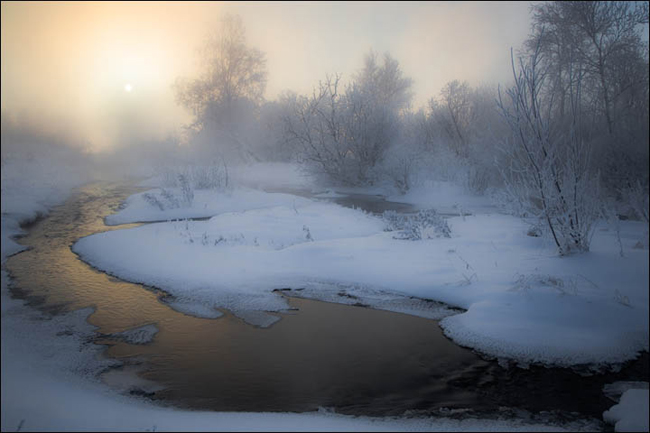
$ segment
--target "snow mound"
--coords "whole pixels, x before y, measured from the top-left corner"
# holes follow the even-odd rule
[[[305,283],[304,287],[296,289],[278,289],[289,296],[323,301],[348,305],[360,306],[406,314],[433,320],[438,320],[451,315],[458,314],[460,310],[451,308],[444,304],[426,299],[417,298],[362,285],[332,281],[310,281]]]
[[[633,222],[621,222],[620,243],[614,231],[597,230],[588,253],[559,258],[552,245],[544,239],[527,236],[528,225],[521,219],[499,214],[460,216],[446,219],[450,237],[424,237],[412,242],[395,239],[381,218],[330,203],[316,202],[291,196],[291,204],[268,205],[278,201],[278,194],[255,192],[269,197],[252,199],[231,197],[241,210],[253,203],[267,205],[243,211],[223,212],[206,221],[176,221],[96,234],[79,240],[72,249],[90,264],[123,279],[163,289],[185,308],[216,316],[223,308],[255,326],[270,326],[289,305],[273,289],[294,289],[294,295],[335,302],[361,305],[439,319],[447,337],[488,356],[513,360],[523,366],[531,363],[608,369],[637,356],[640,351],[648,349],[648,251],[631,248],[647,227]],[[435,300],[467,311],[449,317],[450,310],[430,306],[425,300]],[[626,249],[624,258],[620,256],[621,244]]]
[[[649,406],[650,402],[648,389],[630,389],[624,392],[619,403],[603,413],[603,419],[607,422],[615,425],[615,431],[636,432],[645,432],[649,431]]]
[[[166,221],[178,219],[185,219],[208,218],[221,213],[230,212],[237,212],[251,209],[275,206],[287,206],[291,207],[303,205],[312,202],[307,199],[288,194],[276,193],[267,193],[251,189],[241,188],[232,192],[219,192],[215,190],[195,190],[193,200],[189,206],[180,199],[181,195],[179,188],[167,188],[150,190],[130,196],[117,213],[106,217],[104,222],[108,225],[116,225],[140,222]],[[157,202],[152,201],[151,197],[157,198]]]
[[[463,346],[470,347],[490,357],[512,359],[523,366],[532,363],[565,367],[586,365],[596,369],[622,363],[637,356],[639,350],[647,350],[648,332],[635,329],[641,317],[629,313],[629,309],[621,305],[599,305],[577,297],[568,297],[557,303],[557,295],[551,293],[547,295],[538,294],[528,301],[507,294],[473,304],[466,313],[443,319],[441,325],[446,336]]]

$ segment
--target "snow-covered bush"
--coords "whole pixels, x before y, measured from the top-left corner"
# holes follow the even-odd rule
[[[305,234],[305,239],[309,241],[313,241],[313,238],[309,229],[306,225],[305,226],[304,224],[302,229]]]
[[[394,231],[398,233],[393,238],[404,240],[418,240],[442,237],[451,238],[451,230],[446,220],[439,215],[434,209],[420,210],[414,214],[401,214],[394,211],[385,211],[382,216],[386,224],[385,231]]]
[[[566,294],[577,295],[578,293],[578,286],[577,281],[573,278],[561,278],[556,276],[541,274],[523,274],[517,276],[512,290],[517,290],[528,291],[535,287],[550,287],[556,290],[561,294],[566,295]]]
[[[165,207],[163,204],[154,194],[150,193],[146,193],[142,195],[144,199],[150,206],[154,207],[158,207],[161,211],[165,209]]]
[[[207,164],[188,163],[188,164],[176,166],[163,166],[158,168],[158,173],[161,180],[162,186],[169,188],[181,188],[184,202],[191,203],[193,198],[193,191],[196,189],[211,189],[221,191],[228,190],[231,186],[229,176],[228,168],[224,160],[220,162],[216,160],[211,163]]]
[[[152,206],[157,207],[161,210],[180,208],[182,203],[182,207],[191,207],[194,197],[194,185],[191,174],[192,172],[191,167],[187,167],[180,169],[169,167],[164,167],[159,170],[163,187],[158,196],[154,193],[144,193],[143,198]],[[173,190],[178,189],[178,193]]]
[[[210,165],[196,165],[190,166],[190,176],[194,189],[212,189],[221,190],[227,188],[229,183],[227,167],[225,163],[219,164],[216,162]]]
[[[181,173],[178,177],[181,193],[183,204],[187,207],[191,207],[194,197],[194,189],[190,181],[189,177]]]
[[[167,209],[172,209],[181,208],[180,203],[173,191],[169,189],[163,188],[159,194],[147,192],[148,193],[143,194],[143,197],[146,202],[153,207],[159,208],[159,210],[163,211]]]
[[[410,189],[421,184],[423,180],[438,162],[431,152],[431,133],[424,110],[413,113],[405,113],[402,117],[402,124],[399,130],[399,135],[392,145],[388,148],[382,161],[377,170],[377,174],[380,179],[385,179],[391,182],[393,187],[403,194],[407,193]]]
[[[642,221],[649,222],[649,193],[647,184],[644,186],[638,179],[635,184],[628,188],[620,190],[620,194],[624,203],[628,208],[628,213],[634,217]]]
[[[169,204],[168,208],[180,208],[180,204],[173,191],[172,190],[163,188],[161,191],[161,195]]]
[[[415,185],[419,183],[418,175],[421,169],[422,156],[417,153],[412,151],[397,151],[394,149],[390,149],[381,167],[381,175],[390,180],[392,184],[401,194],[405,194]]]

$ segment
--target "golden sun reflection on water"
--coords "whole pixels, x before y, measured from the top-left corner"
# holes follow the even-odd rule
[[[202,319],[179,313],[159,300],[160,293],[112,277],[85,264],[69,248],[78,238],[102,231],[135,228],[138,224],[109,227],[104,225],[102,217],[115,211],[123,200],[137,189],[119,184],[97,184],[83,187],[63,205],[52,210],[51,215],[32,226],[21,242],[34,248],[8,259],[7,266],[16,284],[30,296],[40,298],[44,309],[58,307],[65,311],[91,306],[96,310],[87,320],[106,335],[153,322],[160,330],[149,345],[133,345],[121,342],[110,342],[106,355],[124,360],[144,360],[147,370],[140,376],[168,387],[154,396],[196,409],[266,411],[308,411],[323,406],[336,406],[369,413],[399,413],[427,400],[440,401],[449,406],[470,404],[476,397],[465,392],[449,392],[445,378],[482,362],[471,352],[455,345],[446,339],[435,321],[389,312],[300,299],[289,299],[290,305],[298,310],[280,314],[282,319],[269,329],[254,328],[227,312],[220,319]]]

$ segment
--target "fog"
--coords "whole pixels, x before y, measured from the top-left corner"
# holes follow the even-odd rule
[[[535,421],[531,429],[603,429],[601,418],[625,430],[648,431],[648,391],[626,387],[647,382],[650,149],[648,2],[554,1],[529,2],[1,2],[1,160],[2,430],[157,430],[247,427],[277,430],[338,429],[518,430]],[[391,334],[403,344],[394,350],[382,342],[358,346],[350,333],[324,335],[319,331],[340,320],[336,312],[314,314],[289,302],[292,296],[347,305],[352,316],[378,309],[439,321],[446,344],[484,359],[471,370],[463,359],[426,360],[391,324]],[[285,349],[261,351],[251,333],[268,335],[291,325],[318,349],[302,346],[293,366],[274,356]],[[231,390],[238,394],[235,414],[168,411],[180,400],[187,409],[231,410]],[[337,378],[324,388],[307,376],[330,369]],[[214,368],[207,353],[228,359],[237,372]],[[341,360],[363,368],[365,374],[341,376]],[[329,337],[338,357],[314,357]],[[624,401],[638,419],[617,423]],[[237,376],[273,379],[260,389],[258,379],[241,384]],[[383,351],[406,360],[397,370]],[[319,325],[311,330],[292,320],[302,317]],[[227,341],[200,337],[222,329]],[[538,390],[522,400],[520,385]],[[431,374],[438,361],[450,374]],[[297,407],[314,413],[282,414]],[[286,393],[274,385],[287,379]],[[366,326],[369,337],[383,333]],[[279,341],[293,343],[284,330]],[[48,314],[43,321],[32,305]]]
[[[118,3],[6,3],[2,3],[2,163],[5,168],[18,158],[54,158],[53,148],[66,148],[58,159],[69,162],[69,148],[78,149],[79,162],[93,174],[163,176],[171,187],[223,188],[235,168],[278,162],[299,170],[322,187],[381,188],[404,195],[431,182],[453,182],[474,194],[497,196],[515,214],[570,221],[565,232],[548,222],[559,251],[587,250],[591,223],[577,228],[572,221],[596,221],[615,201],[618,213],[640,218],[647,214],[648,166],[648,3],[592,2],[514,3],[510,2],[254,3]],[[570,205],[566,194],[581,198]]]
[[[249,44],[267,54],[268,77],[265,98],[271,101],[286,89],[309,94],[326,73],[342,73],[344,80],[362,67],[364,55],[371,49],[379,53],[388,52],[399,61],[405,76],[413,78],[414,106],[423,106],[429,98],[437,95],[446,82],[456,79],[475,85],[482,82],[497,83],[509,78],[509,48],[521,45],[529,30],[529,5],[525,3],[408,3],[296,3],[116,2],[96,3],[74,2],[41,3],[2,2],[2,113],[17,118],[26,118],[49,132],[71,134],[93,152],[143,140],[163,138],[189,121],[188,113],[175,103],[172,85],[177,77],[196,75],[199,64],[197,49],[208,32],[218,26],[225,14],[241,15]],[[124,91],[125,84],[132,84],[132,92]]]

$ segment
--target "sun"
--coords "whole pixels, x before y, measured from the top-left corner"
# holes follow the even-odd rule
[[[127,83],[126,85],[125,83],[124,90],[127,92],[131,92],[133,90],[133,86],[129,83]]]

